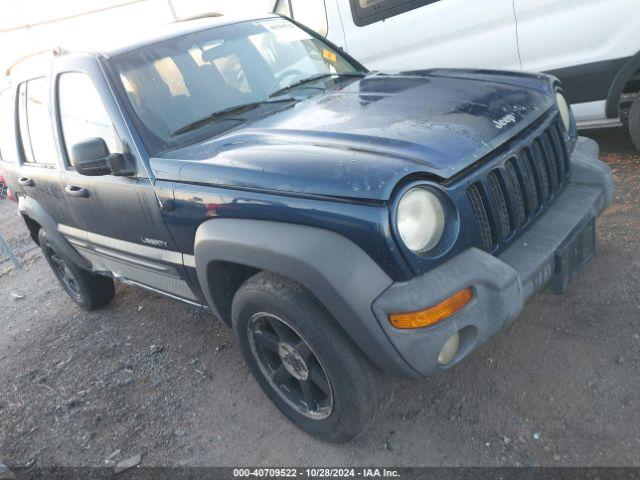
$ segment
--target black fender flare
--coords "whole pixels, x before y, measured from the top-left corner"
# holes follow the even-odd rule
[[[58,253],[64,256],[75,264],[84,269],[91,270],[91,264],[79,254],[59,231],[57,223],[36,200],[30,197],[22,196],[19,200],[19,204],[18,209],[20,214],[29,218],[36,222],[45,230],[48,240],[55,246]]]
[[[620,99],[623,93],[625,86],[636,72],[640,69],[640,52],[638,52],[625,63],[616,76],[609,90],[606,103],[606,118],[617,118],[620,114]]]
[[[373,301],[394,282],[357,244],[336,233],[319,228],[279,222],[244,219],[219,219],[206,220],[196,231],[194,251],[197,274],[204,294],[213,313],[220,317],[220,312],[212,295],[212,282],[211,267],[220,262],[229,262],[260,270],[270,271],[291,279],[310,291],[372,362],[388,373],[401,376],[418,377],[417,373],[403,360],[382,329],[372,311]]]

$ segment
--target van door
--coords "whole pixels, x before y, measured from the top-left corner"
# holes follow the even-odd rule
[[[520,70],[520,62],[518,53],[516,25],[512,0],[338,0],[345,33],[347,51],[370,70],[409,70],[445,67],[478,68],[491,68],[509,70]]]
[[[574,106],[574,113],[579,121],[605,119],[605,102],[610,88],[618,72],[640,47],[638,39],[640,11],[640,2],[633,0],[514,0],[522,65],[525,71],[544,72],[557,76],[563,83],[568,99]]]

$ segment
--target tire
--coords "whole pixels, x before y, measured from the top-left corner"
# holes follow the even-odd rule
[[[639,152],[640,150],[640,93],[634,101],[631,107],[629,112],[628,123],[629,130],[632,141]]]
[[[276,274],[261,272],[247,280],[235,294],[232,306],[233,329],[240,345],[242,354],[251,372],[267,396],[295,425],[314,436],[328,442],[339,443],[347,442],[361,435],[381,416],[391,399],[390,383],[345,334],[310,294],[298,285]]]
[[[115,287],[114,282],[110,277],[94,274],[76,265],[57,252],[56,248],[48,239],[45,230],[41,228],[38,235],[40,246],[44,256],[61,285],[74,302],[84,309],[90,311],[106,306],[115,297]]]

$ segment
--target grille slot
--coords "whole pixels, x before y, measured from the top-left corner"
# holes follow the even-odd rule
[[[531,164],[531,159],[527,152],[523,151],[518,155],[517,161],[518,169],[525,195],[527,210],[527,215],[531,216],[535,213],[539,206],[538,190],[533,170]]]
[[[544,160],[547,166],[547,170],[549,179],[549,184],[550,194],[556,191],[558,184],[558,169],[554,151],[550,141],[548,132],[544,132],[541,138],[542,151]]]
[[[482,248],[487,251],[491,250],[493,246],[493,235],[484,201],[481,195],[479,185],[473,185],[468,189],[467,193],[477,221],[480,233]]]
[[[477,222],[480,237],[481,247],[486,251],[491,252],[500,248],[522,227],[537,216],[552,200],[565,184],[570,172],[570,161],[561,127],[556,119],[542,134],[532,140],[501,165],[490,170],[483,181],[473,183],[466,191]]]
[[[519,228],[525,223],[526,217],[523,193],[523,189],[520,184],[516,170],[515,163],[515,159],[509,159],[505,165],[505,170],[507,174],[506,178],[512,193],[512,215],[514,228]]]
[[[499,174],[497,170],[493,170],[487,177],[487,183],[491,194],[495,204],[494,213],[494,220],[496,227],[496,231],[500,240],[506,239],[509,235],[511,231],[510,221],[504,190],[498,177]]]
[[[533,163],[532,161],[532,166],[534,169],[537,181],[540,200],[544,202],[549,199],[550,191],[550,183],[547,165],[544,159],[543,151],[541,147],[538,139],[536,139],[531,148]]]

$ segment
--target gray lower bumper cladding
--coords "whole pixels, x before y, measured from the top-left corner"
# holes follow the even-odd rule
[[[424,376],[444,370],[457,363],[518,316],[526,300],[547,285],[554,274],[556,252],[579,226],[597,218],[613,199],[613,181],[609,167],[597,159],[598,149],[595,142],[581,138],[572,156],[572,174],[571,181],[549,209],[531,228],[498,257],[474,248],[467,250],[429,273],[408,282],[392,284],[373,304],[373,309],[381,327],[405,361],[416,371]],[[435,305],[468,286],[474,289],[474,299],[453,316],[431,327],[415,330],[400,330],[393,327],[387,318],[390,313],[420,310]],[[459,346],[453,361],[444,367],[438,360],[438,355],[447,341],[457,332],[459,336]]]

